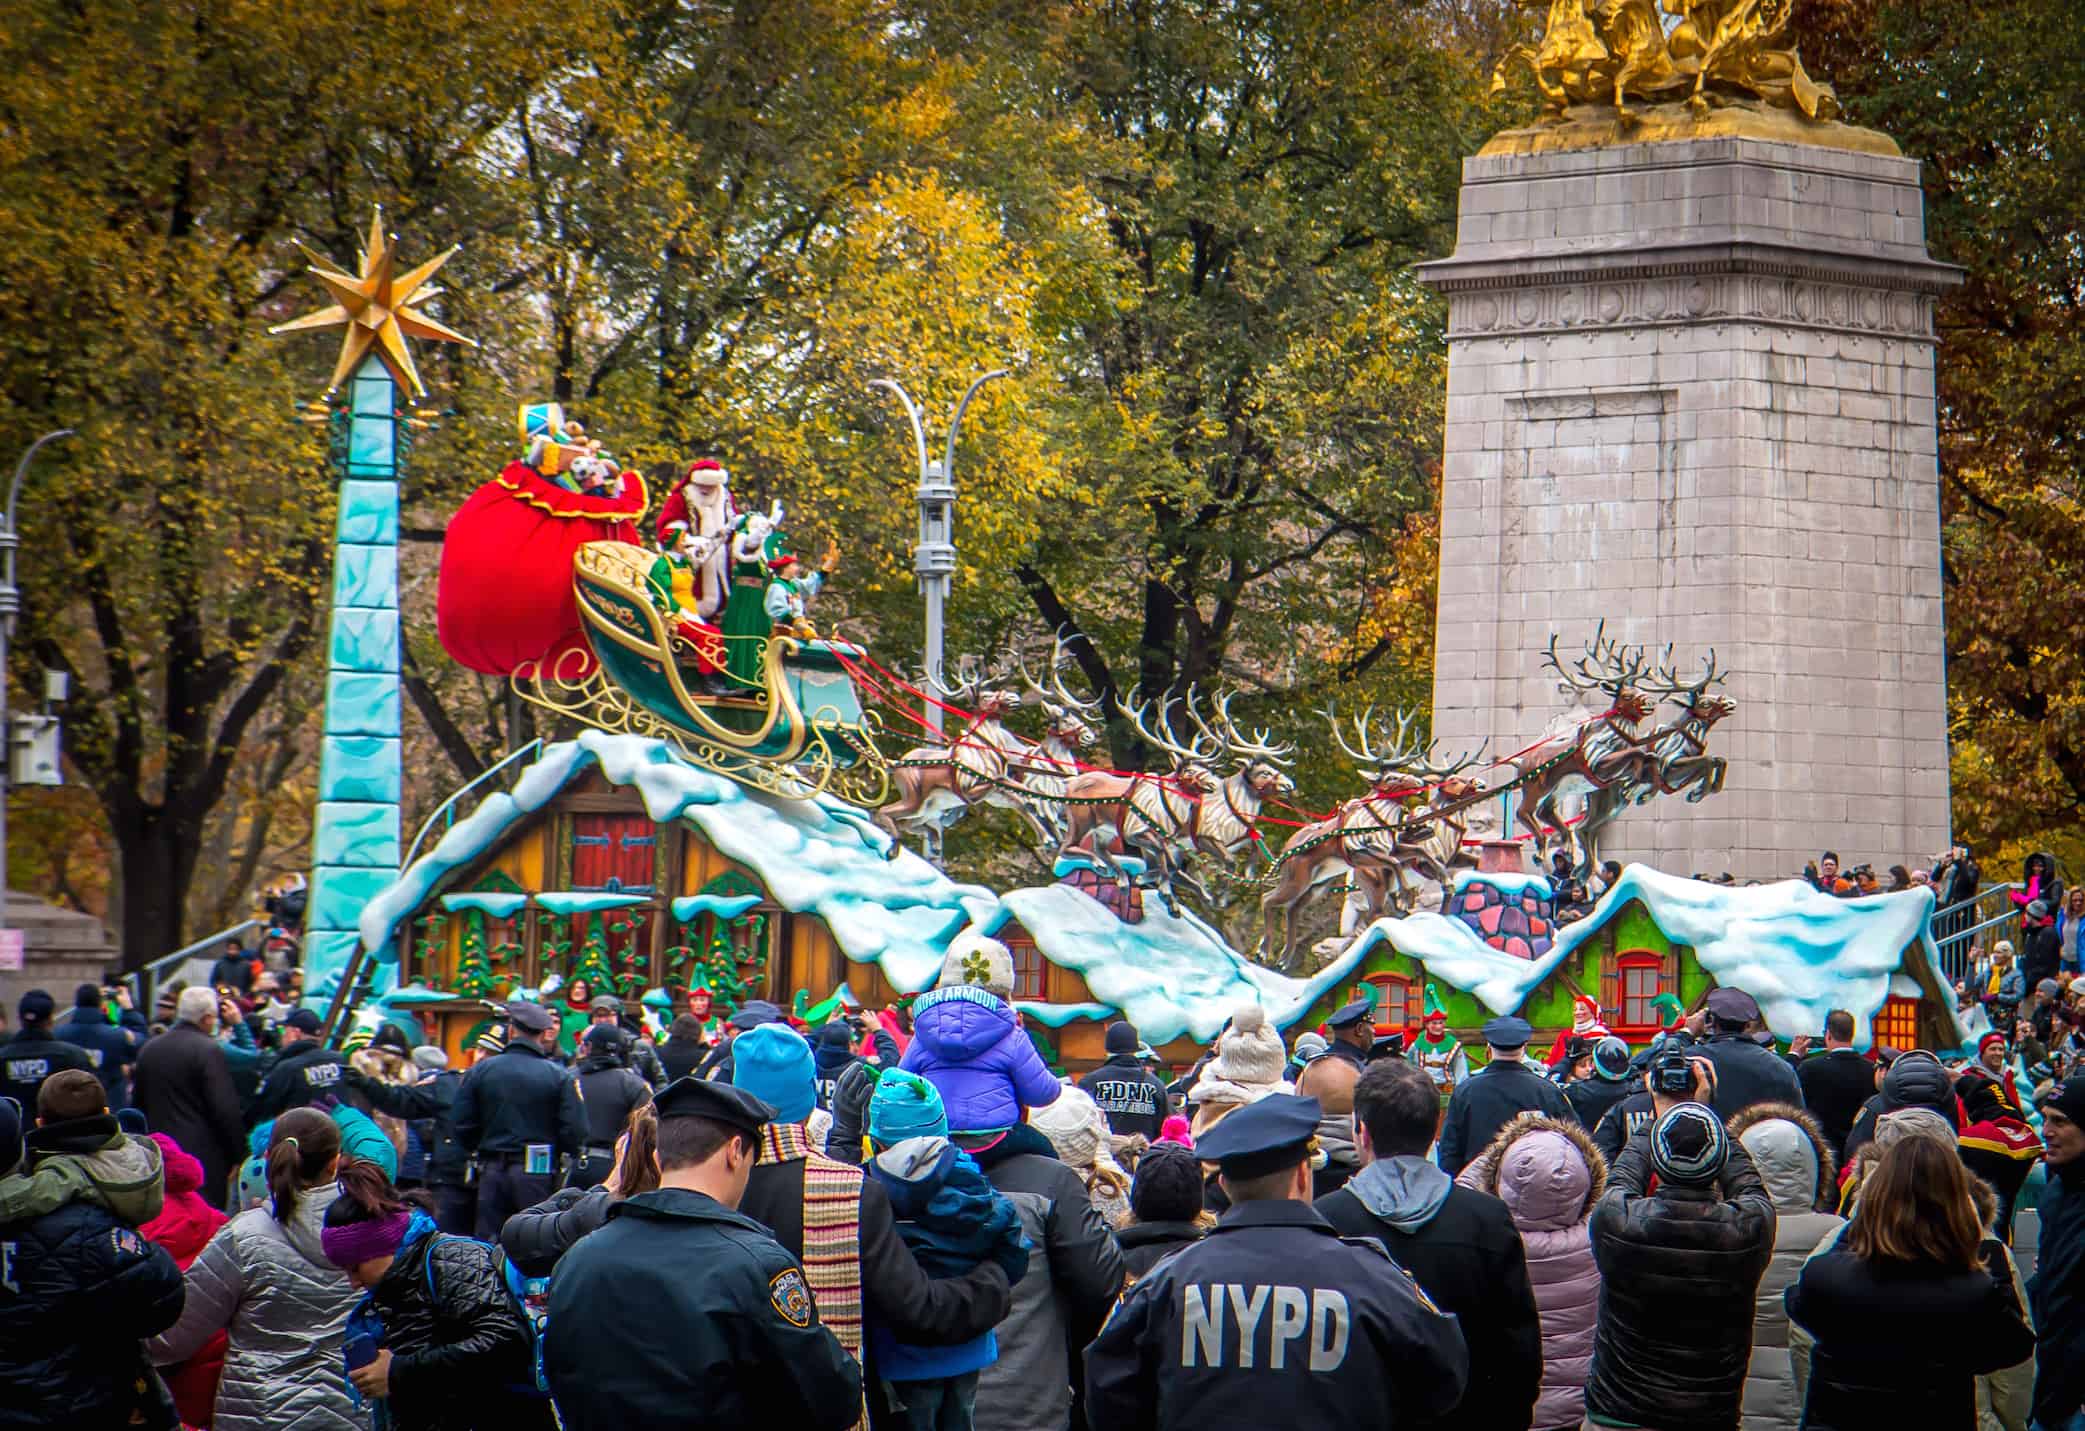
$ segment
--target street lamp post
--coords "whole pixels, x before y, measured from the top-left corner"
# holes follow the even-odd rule
[[[5,888],[6,850],[6,799],[11,789],[14,743],[7,698],[7,679],[9,652],[20,609],[20,596],[16,578],[18,544],[17,510],[22,482],[37,452],[47,444],[73,436],[74,429],[61,429],[39,436],[21,456],[14,471],[4,512],[0,512],[0,742],[4,742],[4,760],[0,760],[0,932],[6,928]]]
[[[952,526],[956,491],[953,480],[955,450],[965,412],[978,391],[988,382],[1011,375],[1002,367],[975,378],[951,412],[941,461],[931,459],[922,408],[897,380],[886,378],[874,380],[869,386],[888,389],[904,407],[914,434],[919,477],[915,496],[920,514],[914,553],[915,569],[925,606],[923,668],[930,685],[942,681],[946,606],[957,561]],[[929,702],[924,715],[938,736],[944,733],[944,715],[939,705]],[[938,863],[940,854],[939,830],[930,830],[926,837],[927,855]]]

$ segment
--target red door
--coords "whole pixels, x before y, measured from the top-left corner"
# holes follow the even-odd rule
[[[643,816],[584,814],[574,816],[572,890],[651,895],[654,891],[654,855],[657,844],[657,827]]]

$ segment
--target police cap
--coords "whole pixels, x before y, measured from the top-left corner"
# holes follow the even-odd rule
[[[1503,1015],[1488,1021],[1482,1028],[1482,1037],[1489,1047],[1507,1050],[1522,1048],[1529,1042],[1533,1031],[1528,1021],[1515,1015]]]
[[[668,1084],[655,1095],[654,1104],[658,1118],[691,1117],[708,1118],[757,1137],[763,1126],[774,1119],[775,1110],[766,1102],[734,1085],[684,1076]]]
[[[1705,1001],[1705,1007],[1710,1017],[1719,1023],[1744,1024],[1762,1017],[1759,1005],[1752,995],[1739,988],[1720,986],[1709,992]]]
[[[1216,1163],[1224,1174],[1240,1178],[1253,1178],[1295,1167],[1311,1155],[1311,1147],[1322,1112],[1318,1099],[1290,1094],[1271,1094],[1230,1114],[1196,1141],[1195,1153],[1203,1161]]]
[[[539,1005],[525,1000],[516,999],[508,1002],[504,1008],[508,1021],[515,1027],[531,1034],[540,1034],[556,1027],[558,1022],[551,1013]]]
[[[1336,1029],[1354,1026],[1369,1016],[1373,1008],[1373,1001],[1368,997],[1364,996],[1355,999],[1339,1009],[1325,1020],[1326,1027]]]

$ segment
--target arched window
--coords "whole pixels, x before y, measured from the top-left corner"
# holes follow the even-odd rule
[[[1618,1016],[1614,1031],[1624,1036],[1648,1037],[1662,1026],[1661,1014],[1652,1004],[1662,994],[1677,992],[1665,973],[1665,959],[1653,950],[1635,949],[1621,952],[1616,956],[1615,1006]]]
[[[1386,973],[1370,976],[1356,992],[1357,997],[1367,995],[1374,999],[1373,1023],[1377,1036],[1415,1032],[1420,1028],[1423,1005],[1423,988],[1418,982],[1404,976]]]

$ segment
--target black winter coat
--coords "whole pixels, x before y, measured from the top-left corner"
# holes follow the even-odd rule
[[[1117,1238],[1128,1274],[1133,1279],[1142,1276],[1167,1255],[1202,1238],[1207,1228],[1195,1222],[1160,1221],[1148,1223],[1134,1223],[1117,1231]]]
[[[1720,1035],[1695,1046],[1693,1053],[1709,1060],[1715,1069],[1716,1087],[1712,1105],[1716,1114],[1726,1122],[1751,1105],[1772,1102],[1804,1107],[1804,1092],[1794,1069],[1782,1058],[1744,1035]]]
[[[428,1150],[424,1182],[429,1185],[464,1186],[467,1177],[468,1155],[456,1135],[452,1116],[455,1098],[464,1075],[448,1069],[413,1085],[397,1085],[374,1079],[350,1069],[344,1080],[379,1113],[426,1124],[422,1137]]]
[[[270,1120],[291,1109],[308,1106],[320,1097],[337,1093],[349,1068],[347,1059],[339,1050],[327,1047],[313,1040],[305,1042],[284,1053],[271,1068],[254,1098],[250,1114],[254,1123]]]
[[[1640,1081],[1627,1079],[1608,1080],[1596,1077],[1575,1080],[1565,1085],[1563,1090],[1567,1101],[1581,1126],[1589,1132],[1596,1130],[1608,1110],[1642,1089]]]
[[[1575,1118],[1561,1088],[1521,1061],[1496,1059],[1454,1088],[1439,1136],[1437,1159],[1440,1167],[1452,1177],[1485,1149],[1503,1126],[1525,1110],[1567,1120]]]
[[[1664,1186],[1648,1194],[1651,1171],[1645,1137],[1633,1138],[1610,1169],[1608,1189],[1592,1212],[1589,1231],[1602,1282],[1593,1359],[1585,1394],[1587,1411],[1627,1424],[1692,1431],[1734,1431],[1738,1425],[1756,1310],[1756,1287],[1772,1256],[1777,1219],[1769,1195],[1742,1144],[1733,1138],[1720,1189]]]
[[[1007,1312],[1009,1293],[1005,1272],[989,1258],[960,1277],[929,1279],[898,1235],[888,1197],[881,1184],[865,1174],[862,1181],[858,1237],[865,1322],[885,1327],[902,1343],[931,1346],[958,1344],[992,1328]],[[792,1257],[802,1258],[804,1160],[757,1163],[738,1210],[767,1230]]]
[[[1148,1140],[1156,1140],[1170,1111],[1166,1081],[1147,1070],[1132,1053],[1112,1056],[1078,1081],[1078,1086],[1091,1096],[1106,1118],[1112,1131],[1119,1136],[1140,1134]]]
[[[473,1431],[480,1427],[498,1427],[505,1431],[549,1431],[553,1424],[548,1401],[513,1390],[534,1383],[533,1339],[486,1246],[472,1239],[431,1232],[405,1248],[370,1296],[384,1330],[381,1345],[392,1352],[389,1399],[390,1431]]]
[[[651,1086],[639,1073],[623,1065],[616,1055],[594,1055],[581,1060],[575,1069],[586,1126],[585,1144],[587,1148],[612,1150],[625,1128],[632,1111],[651,1101]]]
[[[1350,1186],[1316,1201],[1314,1207],[1345,1238],[1376,1238],[1443,1312],[1458,1316],[1473,1373],[1461,1401],[1437,1422],[1420,1423],[1460,1429],[1484,1427],[1499,1431],[1525,1431],[1532,1423],[1543,1363],[1539,1315],[1527,1269],[1524,1244],[1505,1204],[1497,1197],[1457,1185],[1425,1225],[1406,1232],[1370,1212]]]
[[[142,1047],[133,1074],[133,1101],[146,1117],[150,1131],[165,1133],[204,1165],[203,1197],[215,1207],[226,1206],[230,1175],[247,1154],[244,1124],[225,1055],[214,1039],[193,1024],[177,1023]]]
[[[670,1082],[692,1073],[708,1051],[709,1044],[699,1041],[686,1041],[670,1036],[658,1048],[658,1055],[666,1079]]]
[[[2049,1167],[2049,1180],[2041,1199],[2037,1271],[2027,1286],[2038,1336],[2033,1404],[2034,1419],[2055,1428],[2085,1407],[2085,1162]]]
[[[84,1050],[103,1084],[109,1107],[113,1111],[129,1105],[129,1072],[147,1036],[142,1017],[133,1010],[125,1010],[123,1024],[112,1023],[105,1011],[98,1008],[76,1008],[71,1019],[54,1030],[59,1038]]]
[[[605,1184],[589,1188],[563,1188],[544,1201],[509,1217],[500,1232],[500,1245],[525,1277],[549,1277],[564,1254],[583,1237],[602,1227],[615,1204]]]
[[[24,1027],[0,1045],[0,1095],[11,1096],[22,1105],[24,1126],[34,1126],[38,1089],[50,1075],[63,1071],[99,1072],[86,1050],[69,1041],[57,1038],[48,1029]]]
[[[26,1431],[63,1427],[70,1431],[159,1431],[179,1424],[171,1402],[141,1348],[141,1342],[177,1321],[184,1303],[183,1275],[169,1254],[96,1203],[75,1200],[38,1218],[0,1226],[0,1429]]]
[[[1796,1072],[1807,1109],[1815,1116],[1843,1167],[1848,1136],[1867,1101],[1876,1095],[1875,1065],[1853,1049],[1830,1050],[1807,1058]]]
[[[862,1372],[819,1320],[797,1261],[754,1221],[691,1189],[658,1189],[615,1204],[612,1219],[565,1258],[552,1285],[543,1361],[567,1431],[646,1431],[650,1428],[753,1428],[757,1431],[840,1431],[855,1424],[862,1411]]]
[[[1872,1427],[1918,1427],[1933,1431],[1977,1431],[1976,1377],[2019,1364],[2034,1352],[2035,1338],[2016,1299],[2003,1249],[1987,1242],[1984,1253],[1999,1270],[1958,1271],[1929,1264],[1896,1263],[1859,1258],[1843,1240],[1827,1254],[1810,1259],[1783,1295],[1789,1317],[1816,1338],[1804,1411],[1805,1431],[1865,1431]]]
[[[466,1149],[484,1155],[522,1155],[530,1143],[551,1143],[554,1155],[577,1155],[586,1140],[585,1119],[572,1076],[533,1044],[516,1039],[501,1052],[482,1061],[463,1076],[451,1114],[457,1137]]]
[[[1593,1130],[1595,1145],[1611,1165],[1628,1143],[1639,1133],[1646,1129],[1656,1116],[1653,1096],[1639,1089],[1610,1107]]]

